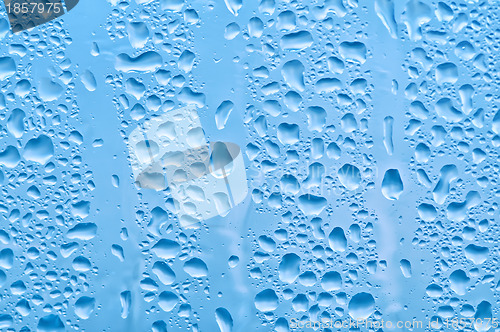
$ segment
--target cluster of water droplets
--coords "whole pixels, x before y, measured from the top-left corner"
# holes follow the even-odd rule
[[[81,127],[78,102],[74,94],[76,78],[80,71],[65,54],[66,48],[74,42],[59,22],[51,22],[41,31],[23,32],[17,35],[9,33],[6,18],[2,17],[0,21],[1,32],[0,77],[2,81],[0,96],[0,187],[2,224],[0,228],[0,275],[1,299],[0,328],[10,331],[64,331],[66,323],[68,328],[78,329],[78,319],[87,319],[97,307],[93,294],[93,279],[100,270],[89,258],[89,254],[94,248],[90,240],[96,237],[98,227],[94,221],[95,213],[91,203],[95,186],[92,172],[83,160],[85,138],[76,127]]]
[[[291,320],[304,322],[326,320],[367,319],[437,321],[440,328],[451,318],[494,318],[499,287],[495,242],[498,213],[498,148],[500,141],[497,58],[499,37],[494,1],[457,4],[439,1],[327,0],[314,3],[267,0],[252,3],[233,0],[192,4],[181,0],[112,1],[101,36],[90,44],[89,55],[109,64],[107,73],[73,66],[64,49],[73,42],[60,23],[51,23],[43,30],[7,36],[8,26],[0,21],[1,50],[0,61],[1,94],[0,211],[5,220],[0,233],[0,286],[5,288],[0,327],[44,331],[113,329],[113,318],[128,322],[129,328],[162,332],[175,328],[182,330],[262,330],[291,331]],[[225,216],[186,227],[178,222],[169,189],[159,192],[136,188],[132,174],[122,177],[110,170],[105,178],[124,198],[116,211],[117,234],[103,236],[95,219],[106,204],[93,201],[94,177],[82,157],[82,150],[102,148],[103,140],[84,137],[74,90],[76,80],[91,94],[109,88],[122,146],[118,144],[116,155],[127,156],[128,135],[147,120],[184,105],[196,105],[208,137],[239,137],[246,158],[250,192],[248,201]],[[100,249],[114,257],[119,276],[100,260]],[[48,71],[34,74],[30,72],[33,61],[47,63]],[[212,85],[218,76],[232,79],[230,88]],[[97,287],[109,289],[110,299],[96,296]],[[93,320],[100,315],[110,315],[104,328]],[[488,330],[491,326],[478,324],[475,330]],[[196,132],[191,139],[198,140],[203,133]]]
[[[499,169],[497,163],[500,138],[497,124],[500,114],[496,103],[498,89],[495,51],[498,34],[488,29],[498,23],[498,17],[490,12],[495,5],[490,2],[463,4],[436,3],[431,5],[420,1],[410,1],[405,6],[402,21],[409,30],[407,54],[403,67],[408,77],[394,81],[394,94],[406,96],[403,140],[414,150],[409,166],[408,182],[417,187],[419,195],[416,204],[418,226],[412,239],[406,239],[414,250],[431,252],[433,257],[427,260],[434,267],[423,276],[428,285],[425,296],[432,306],[425,313],[442,327],[445,322],[454,318],[479,319],[475,326],[475,330],[486,331],[492,327],[487,319],[494,319],[496,311],[493,307],[499,282],[494,276],[499,268],[495,255],[495,230],[498,217],[498,199],[497,180]],[[389,14],[381,11],[381,17]]]

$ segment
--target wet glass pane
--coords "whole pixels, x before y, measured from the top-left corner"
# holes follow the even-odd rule
[[[278,331],[497,331],[500,281],[498,260],[500,111],[499,66],[500,20],[497,1],[397,0],[240,1],[128,0],[3,1],[0,12],[0,331],[157,331]]]

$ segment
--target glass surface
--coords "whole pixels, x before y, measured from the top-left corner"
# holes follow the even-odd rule
[[[18,25],[11,4],[31,1],[3,0],[0,12],[0,331],[155,331],[235,331],[498,331],[499,267],[498,257],[500,116],[499,103],[500,8],[497,1],[363,0],[325,0],[311,1],[65,0],[60,14],[45,8],[40,22],[21,14],[30,25]]]

